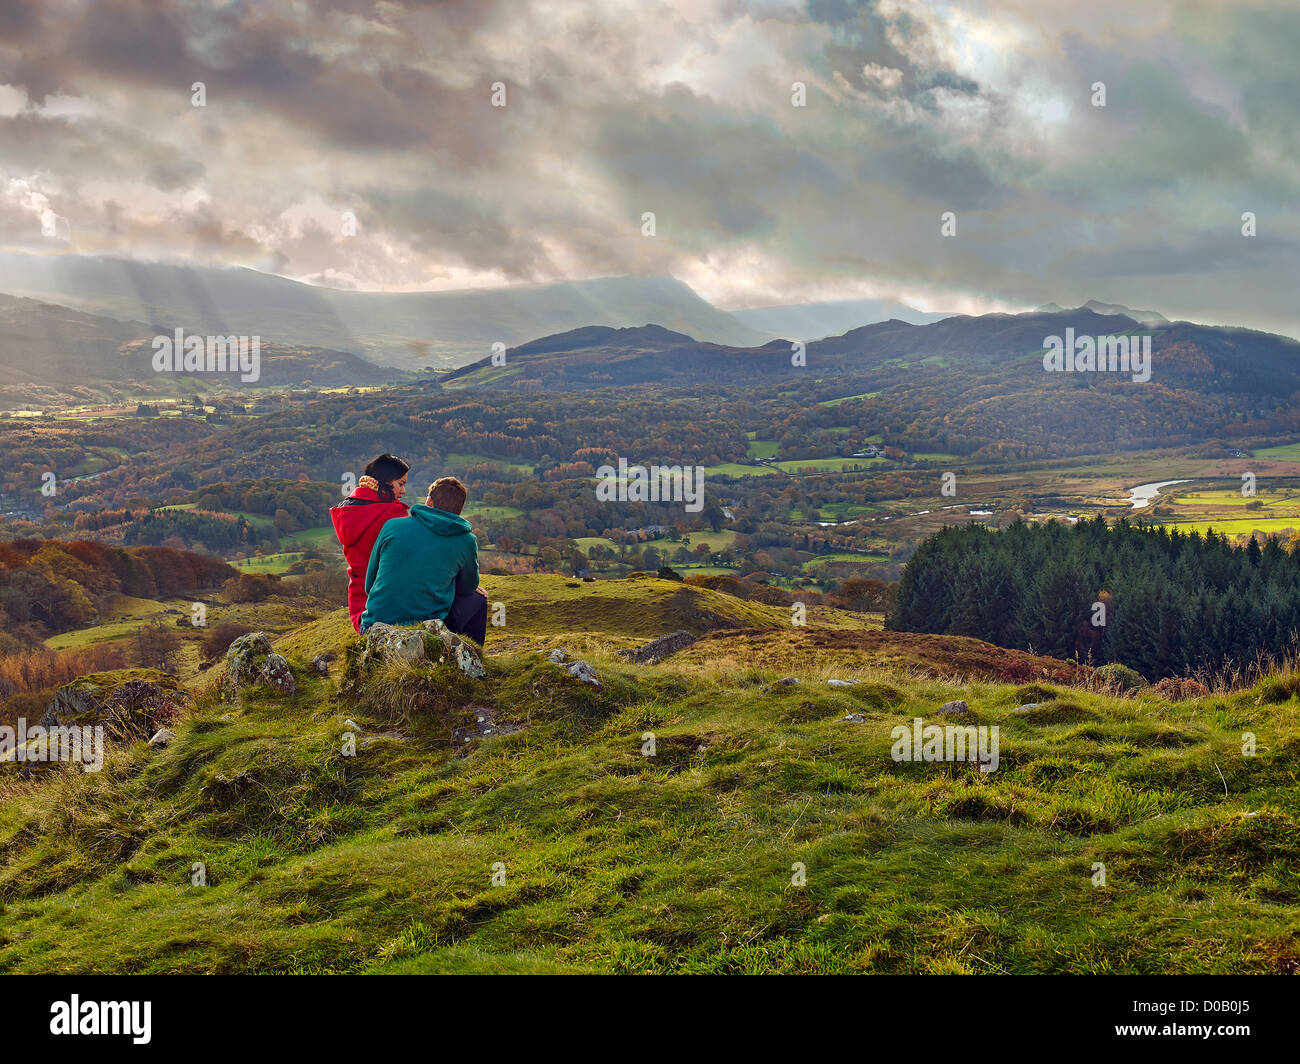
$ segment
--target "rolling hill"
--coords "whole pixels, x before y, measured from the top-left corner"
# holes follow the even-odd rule
[[[159,334],[174,335],[172,325],[154,325],[91,314],[26,298],[0,295],[0,407],[39,407],[72,401],[93,402],[125,398],[182,395],[198,392],[283,387],[331,387],[380,384],[405,375],[381,369],[350,353],[319,348],[288,345],[269,334],[262,334],[259,380],[244,383],[236,373],[161,373],[154,371],[152,339]]]
[[[1271,676],[1250,689],[1173,702],[1148,689],[1129,696],[1062,679],[982,680],[977,640],[962,640],[967,667],[946,665],[940,636],[927,660],[880,632],[853,657],[822,657],[819,638],[849,642],[853,632],[810,626],[792,665],[740,661],[721,630],[656,665],[630,665],[612,652],[637,604],[659,617],[664,604],[656,581],[625,581],[620,615],[594,605],[573,622],[560,578],[534,578],[525,590],[538,626],[531,634],[490,632],[485,678],[469,680],[447,661],[362,667],[348,651],[361,640],[330,619],[277,640],[297,680],[293,695],[254,685],[231,693],[215,668],[182,704],[165,746],[128,738],[110,747],[102,772],[48,771],[25,781],[0,764],[0,973],[628,972],[633,973],[1295,973],[1300,967],[1295,925],[1300,909],[1300,816],[1292,775],[1297,742],[1295,676]],[[986,773],[969,761],[896,760],[896,727],[953,722],[938,707],[959,698],[968,704],[959,724],[1000,729],[998,768]],[[577,642],[602,686],[585,685],[536,649]],[[104,691],[127,679],[173,691],[168,677],[139,672],[96,677]],[[308,663],[324,640],[338,651],[324,676]],[[1258,756],[1240,756],[1242,729],[1258,735]],[[735,609],[701,593],[710,612]],[[508,580],[491,591],[512,602]]]
[[[1158,445],[1171,440],[1204,440],[1245,431],[1289,433],[1300,427],[1291,397],[1300,390],[1300,344],[1290,338],[1244,329],[1179,322],[1144,325],[1130,317],[1079,310],[951,317],[921,326],[891,319],[806,345],[806,366],[792,365],[792,343],[779,339],[753,349],[706,343],[653,325],[638,329],[582,329],[546,337],[507,351],[504,366],[486,359],[442,377],[446,388],[507,388],[531,392],[657,386],[760,396],[806,388],[817,398],[851,397],[888,424],[928,423],[936,434],[984,442],[1010,442],[1077,452],[1084,447]],[[1042,361],[1047,337],[1064,337],[1069,329],[1079,336],[1128,335],[1138,343],[1148,336],[1152,355],[1150,380],[1116,372],[1047,372]]]

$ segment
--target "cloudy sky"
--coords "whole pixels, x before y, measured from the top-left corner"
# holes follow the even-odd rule
[[[1295,0],[972,0],[591,0],[393,2],[369,0],[3,0],[0,4],[0,247],[239,264],[339,287],[394,290],[460,288],[629,274],[673,274],[723,308],[863,296],[896,297],[927,310],[976,311],[1100,299],[1196,320],[1238,323],[1300,335],[1300,143],[1300,7]],[[956,236],[940,236],[942,212],[955,212]],[[1245,211],[1256,215],[1257,236],[1241,235]],[[656,236],[641,235],[645,211],[655,212]],[[193,107],[193,83],[204,83],[207,106]],[[495,82],[505,84],[505,107],[492,106]],[[794,106],[793,85],[806,85],[806,106]],[[1092,105],[1100,81],[1107,106]]]

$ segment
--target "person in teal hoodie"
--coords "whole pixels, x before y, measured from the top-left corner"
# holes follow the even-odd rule
[[[413,505],[409,516],[388,520],[381,529],[373,547],[365,579],[366,607],[361,617],[360,632],[379,622],[401,626],[441,618],[450,630],[484,644],[486,633],[487,595],[478,584],[479,575],[476,539],[468,522],[460,516],[467,494],[465,486],[455,477],[443,477],[431,484],[425,505]]]

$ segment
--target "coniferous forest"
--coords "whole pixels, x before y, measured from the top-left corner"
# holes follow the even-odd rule
[[[1117,662],[1139,671],[1147,680],[1246,666],[1262,655],[1278,658],[1294,648],[1300,624],[1300,559],[1273,540],[1234,547],[1223,536],[1131,525],[1126,519],[1110,526],[1100,517],[1071,525],[1055,522],[1033,525],[1018,521],[997,532],[978,525],[946,528],[924,541],[906,566],[886,626],[894,630],[974,636],[1002,646],[1099,664]]]

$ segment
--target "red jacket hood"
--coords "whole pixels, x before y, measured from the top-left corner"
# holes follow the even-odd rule
[[[374,489],[358,486],[343,504],[330,508],[330,516],[338,538],[345,551],[377,533],[378,526],[396,516],[406,516],[409,512],[408,506],[398,501],[383,501]]]

